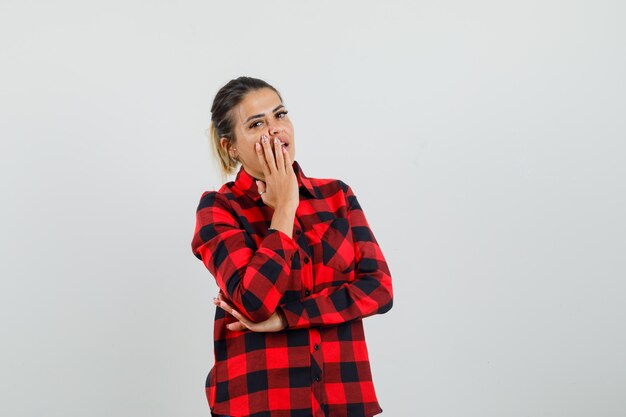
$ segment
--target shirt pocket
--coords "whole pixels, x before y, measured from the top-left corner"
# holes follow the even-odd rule
[[[344,273],[348,273],[354,268],[355,256],[354,247],[350,224],[347,218],[337,218],[314,224],[311,226],[320,240],[322,263],[327,266]]]

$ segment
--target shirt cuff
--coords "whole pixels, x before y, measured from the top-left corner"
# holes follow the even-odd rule
[[[282,323],[283,323],[283,330],[287,329],[289,328],[289,324],[287,320],[284,312],[280,306],[277,306],[276,312],[280,318]]]
[[[267,234],[262,243],[262,246],[273,248],[278,248],[282,249],[286,252],[290,252],[289,255],[290,256],[298,250],[298,245],[292,237],[281,231],[277,229],[273,229],[269,228]]]

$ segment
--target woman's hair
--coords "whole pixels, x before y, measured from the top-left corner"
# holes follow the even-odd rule
[[[248,93],[264,88],[270,88],[276,93],[282,103],[282,98],[277,90],[272,86],[263,80],[250,77],[242,76],[230,81],[218,91],[212,103],[211,112],[210,140],[213,144],[212,148],[215,152],[216,156],[219,160],[222,177],[225,177],[235,172],[238,166],[239,162],[231,157],[228,152],[220,144],[220,138],[225,137],[231,145],[235,143],[236,139],[234,132],[233,118],[233,114],[232,110],[239,105]]]

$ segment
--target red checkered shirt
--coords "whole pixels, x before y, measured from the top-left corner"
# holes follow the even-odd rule
[[[211,410],[214,414],[241,417],[352,417],[371,416],[382,412],[374,388],[362,321],[364,317],[387,312],[393,305],[392,283],[389,268],[356,197],[350,187],[340,180],[308,178],[295,160],[293,167],[298,180],[300,199],[295,218],[292,237],[279,230],[269,228],[274,210],[263,203],[253,177],[241,167],[234,181],[224,184],[219,191],[204,191],[197,208],[192,250],[215,278],[221,293],[237,310],[256,322],[263,321],[277,311],[286,317],[288,328],[278,332],[230,331],[225,326],[237,320],[220,308],[216,309],[214,327],[214,364],[206,379],[206,394]]]

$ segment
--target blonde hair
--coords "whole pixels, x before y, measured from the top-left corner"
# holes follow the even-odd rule
[[[219,164],[219,168],[222,181],[224,182],[228,176],[237,172],[240,162],[231,156],[229,152],[221,146],[221,137],[225,137],[232,146],[233,142],[233,139],[218,134],[213,122],[211,122],[208,134],[209,136],[210,147],[215,158]]]
[[[249,92],[265,88],[269,88],[274,91],[282,102],[282,98],[279,92],[272,86],[266,82],[256,78],[242,76],[230,81],[218,91],[213,101],[211,109],[211,122],[209,130],[209,141],[213,143],[211,147],[215,157],[219,162],[219,167],[223,181],[228,176],[236,172],[240,163],[237,159],[232,158],[227,149],[225,149],[220,145],[221,138],[225,138],[229,144],[228,148],[234,144],[236,140],[235,134],[233,128],[232,111],[244,98]]]

